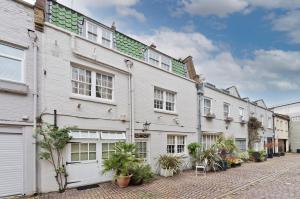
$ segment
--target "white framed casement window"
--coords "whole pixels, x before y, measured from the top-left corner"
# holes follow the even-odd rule
[[[116,144],[116,142],[112,142],[114,143],[103,143],[101,144],[102,148],[102,159],[104,160],[108,159],[116,152],[115,148]]]
[[[97,42],[98,38],[98,36],[97,25],[94,24],[88,21],[87,20],[86,27],[86,34],[88,39],[94,42]]]
[[[85,161],[96,160],[96,143],[71,143],[71,162],[78,161]]]
[[[91,75],[91,71],[84,69],[73,67],[72,68],[72,93],[82,95],[91,96],[91,88],[92,84]]]
[[[176,102],[176,93],[174,92],[169,91],[155,87],[154,88],[154,109],[159,110],[163,110],[169,112],[175,112],[176,110],[176,106],[175,108]]]
[[[0,44],[0,79],[5,80],[11,81],[24,83],[25,80],[24,76],[24,70],[25,72],[24,65],[25,55],[24,50],[10,46],[2,44]]]
[[[245,113],[244,112],[244,108],[240,107],[239,108],[239,114],[240,120],[244,120],[245,118],[244,117]]]
[[[203,102],[204,110],[204,115],[206,115],[211,114],[212,100],[209,98],[204,98],[204,104]]]
[[[220,135],[215,135],[209,134],[211,135],[202,135],[202,146],[203,150],[206,150],[214,144],[219,136]]]
[[[230,115],[230,104],[226,103],[224,103],[223,106],[224,118],[228,118]]]
[[[167,153],[174,154],[181,154],[185,153],[185,141],[186,137],[181,135],[167,135]]]
[[[112,32],[106,29],[102,28],[102,42],[101,40],[102,45],[107,47],[110,48],[112,47],[112,41],[111,43],[112,39]]]
[[[263,127],[264,123],[264,116],[263,115],[259,116],[261,117],[261,124]]]
[[[242,138],[236,138],[235,141],[235,143],[238,149],[242,152],[246,151],[246,139]]]
[[[91,97],[91,98],[103,100],[108,101],[113,101],[113,91],[114,77],[105,73],[96,72],[94,71],[81,68],[72,66],[72,93],[78,95]]]
[[[136,140],[135,143],[138,155],[139,155],[139,158],[144,159],[142,160],[147,161],[148,154],[148,150],[147,141],[145,140]]]
[[[272,118],[270,117],[268,117],[268,128],[270,128],[271,130],[272,126]]]
[[[160,57],[158,53],[152,50],[147,51],[149,52],[149,64],[156,66],[159,66],[160,62]]]
[[[170,71],[171,69],[171,59],[165,56],[161,56],[161,68],[165,70]]]

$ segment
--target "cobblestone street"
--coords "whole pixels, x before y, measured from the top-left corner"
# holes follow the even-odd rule
[[[291,198],[300,198],[300,155],[296,154],[287,154],[286,156],[280,157],[275,157],[265,162],[259,163],[245,163],[240,167],[230,169],[224,172],[208,173],[207,176],[195,176],[194,171],[187,171],[177,176],[169,178],[163,178],[159,177],[152,182],[141,186],[132,186],[127,188],[121,189],[111,183],[103,183],[97,188],[81,191],[75,189],[71,189],[62,194],[54,193],[44,194],[36,198],[46,199],[51,198],[84,198],[88,199],[101,198],[227,198],[253,198],[257,199],[278,198],[286,199]]]

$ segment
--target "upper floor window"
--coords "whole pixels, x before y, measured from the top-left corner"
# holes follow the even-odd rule
[[[165,56],[162,56],[161,61],[161,68],[165,70],[170,71],[171,63],[171,59]]]
[[[16,48],[1,44],[0,45],[0,79],[14,81],[18,82],[22,82],[24,81],[23,74],[23,69],[24,51]]]
[[[172,135],[168,135],[167,138],[167,153],[184,153],[185,151],[185,136],[178,136]]]
[[[109,75],[96,72],[88,70],[75,67],[72,67],[72,93],[82,95],[94,97],[108,100],[112,100],[113,98],[113,77]]]
[[[268,117],[268,128],[272,128],[272,118],[270,117]]]
[[[107,46],[105,47],[110,47],[111,45],[111,32],[109,30],[103,29],[102,30],[102,45]]]
[[[261,124],[263,127],[264,123],[264,116],[263,115],[259,116],[261,117]]]
[[[83,69],[73,67],[72,70],[72,91],[73,93],[82,95],[91,96],[91,83],[92,85],[91,78],[91,71],[90,71]]]
[[[159,54],[158,53],[151,50],[149,50],[149,63],[155,66],[159,66]]]
[[[230,104],[226,103],[223,104],[224,118],[228,118],[230,113]]]
[[[92,41],[97,42],[97,36],[98,38],[97,31],[97,26],[89,22],[87,22],[87,38]]]
[[[211,104],[211,99],[207,98],[204,98],[204,115],[210,114],[211,112],[211,106],[212,102]]]
[[[239,111],[239,116],[242,121],[244,118],[244,108],[241,108],[240,106]]]
[[[169,111],[175,111],[175,93],[173,92],[168,91],[157,88],[154,88],[154,107],[155,109],[159,109]]]

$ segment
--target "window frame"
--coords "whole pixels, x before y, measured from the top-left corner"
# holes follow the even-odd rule
[[[146,147],[146,151],[144,152],[143,152],[146,156],[146,157],[141,159],[145,162],[147,162],[150,154],[149,149],[148,139],[144,138],[136,138],[135,140],[136,150],[137,148],[137,152],[140,156],[140,154],[139,150],[136,144],[137,143],[145,143]]]
[[[208,114],[212,114],[212,99],[207,97],[204,97],[203,100],[203,112],[205,116]],[[205,100],[211,101],[210,102],[210,107],[207,107],[206,108]],[[206,109],[208,109],[209,108],[209,112],[207,113],[206,114]]]
[[[101,151],[101,158],[100,158],[102,162],[108,159],[109,159],[110,155],[110,153],[114,152],[115,154],[116,152],[116,150],[110,150],[109,146],[112,145],[114,145],[114,148],[118,142],[119,141],[112,141],[104,140],[100,143]],[[103,155],[103,151],[104,153],[103,148],[103,144],[108,144],[108,150],[104,152],[108,152],[108,157],[107,159],[105,158],[104,160]]]
[[[176,94],[176,92],[164,89],[163,89],[159,87],[154,86],[153,103],[153,107],[155,111],[174,113],[176,113],[177,92]],[[161,99],[156,99],[155,96],[155,91],[157,90],[161,92],[162,92],[162,104],[162,109],[158,108],[155,108],[155,100],[161,100]],[[167,93],[173,95],[174,97],[174,102],[167,101]],[[168,103],[173,103],[174,110],[167,110],[167,106],[166,104]]]
[[[206,135],[202,135],[201,139],[202,147],[203,150],[207,150],[210,146],[212,146],[220,135],[219,134],[213,135],[215,134],[204,134]],[[205,139],[205,143],[204,141]]]
[[[271,129],[272,129],[272,118],[270,117],[268,117],[268,128]]]
[[[100,102],[109,103],[114,103],[115,99],[115,93],[114,95],[115,89],[114,90],[115,85],[115,75],[105,72],[97,70],[98,71],[91,69],[87,68],[78,66],[76,65],[71,65],[71,94],[76,97],[81,98],[83,98],[89,100],[95,100]],[[91,72],[91,95],[84,95],[77,93],[73,93],[73,87],[72,82],[77,80],[73,80],[73,68],[76,68],[89,71]],[[101,97],[97,97],[96,92],[97,83],[96,82],[97,74],[104,75],[112,78],[112,89],[111,87],[112,93],[112,99],[103,98]]]
[[[235,142],[236,146],[238,141],[239,143],[244,142],[243,145],[244,143],[243,147],[244,146],[243,148],[245,149],[241,149],[241,145],[240,144],[237,146],[240,151],[243,152],[247,151],[247,139],[245,138],[235,138]]]
[[[245,118],[245,109],[243,107],[239,107],[239,118],[242,120],[246,119]],[[241,116],[241,112],[242,110],[242,114]]]
[[[86,20],[85,25],[85,38],[92,42],[95,42],[99,44],[104,47],[113,49],[113,32],[110,30],[102,26],[98,25],[97,24],[90,21]],[[96,40],[97,41],[92,40],[88,38],[89,32],[88,25],[90,24],[96,28],[96,34],[95,33],[91,33],[96,35]],[[104,31],[110,32],[109,33],[110,36],[109,41],[109,47],[108,45],[104,45],[103,40],[103,38],[107,40],[108,40],[107,38],[102,35],[104,35]]]
[[[225,102],[223,104],[223,116],[225,119],[230,117],[230,104]],[[229,113],[225,112],[225,106],[229,107],[228,108],[228,112]]]
[[[26,53],[25,49],[18,47],[14,45],[9,44],[1,42],[0,41],[0,45],[7,46],[7,47],[16,49],[22,51],[22,57],[18,57],[11,55],[3,53],[0,52],[0,57],[1,57],[12,60],[19,61],[21,62],[21,69],[20,67],[21,75],[21,79],[20,81],[11,79],[3,78],[0,77],[0,80],[8,81],[12,82],[21,83],[25,84],[25,67],[26,57]]]
[[[186,150],[187,145],[186,140],[186,135],[176,135],[170,134],[168,135],[167,136],[167,141],[166,152],[167,154],[182,155],[187,153],[187,148]],[[178,138],[181,137],[183,138],[184,145],[183,143],[183,147],[182,149],[184,150],[182,152],[178,152],[178,147],[179,145],[182,146],[182,144],[179,144],[178,142]],[[170,144],[169,141],[169,137],[173,137],[174,139],[174,144]],[[169,151],[169,147],[167,146],[174,146],[174,153],[170,152]]]
[[[148,52],[145,52],[144,56],[147,63],[153,66],[155,66],[161,68],[163,70],[170,72],[172,71],[172,58],[170,58],[170,57],[159,52],[150,48],[146,51]],[[167,69],[163,67],[163,63],[165,65],[167,65],[166,62],[163,61],[163,59],[168,59],[168,64],[169,68]],[[152,58],[150,55],[152,54],[150,53],[156,54],[157,56],[157,60]],[[150,62],[151,59],[157,61],[157,65],[152,63],[153,62]]]
[[[99,37],[98,26],[96,24],[89,21],[86,21],[86,29],[85,27],[86,31],[86,37],[89,41],[96,42],[98,43]],[[90,32],[89,29],[89,24],[94,27],[96,28],[96,33]],[[89,39],[89,33],[93,34],[93,36],[96,36],[96,40],[95,41],[91,39]]]
[[[93,162],[97,161],[97,142],[89,141],[80,141],[78,142],[70,142],[70,153],[69,151],[70,162]],[[83,144],[88,144],[88,152],[87,150],[88,155],[88,159],[86,160],[81,160],[80,155],[82,153],[80,145],[81,146]],[[79,156],[78,158],[80,159],[76,160],[72,160],[72,154],[75,154],[73,153],[72,152],[72,144],[78,144],[78,152]],[[96,150],[94,151],[90,151],[90,144],[95,144]],[[96,155],[95,154],[95,159],[90,160],[90,153],[95,153]],[[84,152],[86,152],[85,150]]]

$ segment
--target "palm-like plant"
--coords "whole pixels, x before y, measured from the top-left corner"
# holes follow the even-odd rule
[[[217,150],[216,146],[212,146],[206,150],[203,151],[200,155],[198,159],[198,162],[203,162],[206,158],[207,160],[207,165],[209,170],[213,170],[215,171],[219,169],[217,168],[221,168],[221,165],[218,163],[223,160],[222,159],[220,155],[218,153],[218,148]]]

